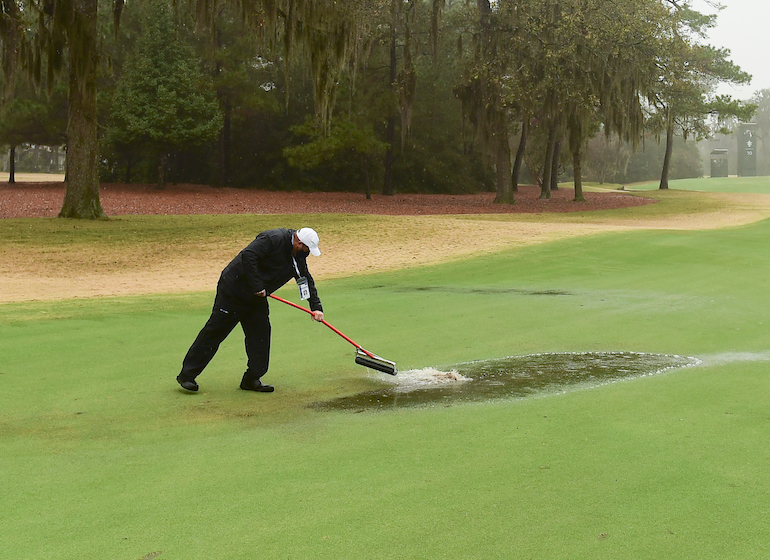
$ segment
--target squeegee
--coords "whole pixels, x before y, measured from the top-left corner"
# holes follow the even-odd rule
[[[387,360],[370,352],[344,334],[326,321],[321,322],[356,348],[355,363],[359,365],[391,375],[396,375],[398,372],[395,362]],[[269,297],[308,313],[312,315],[312,311],[294,303],[269,293]]]

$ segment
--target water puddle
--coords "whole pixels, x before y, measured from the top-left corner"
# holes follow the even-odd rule
[[[696,358],[671,355],[628,352],[597,352],[593,353],[544,353],[457,364],[450,369],[440,370],[429,368],[400,372],[397,376],[385,380],[389,385],[381,389],[319,403],[314,403],[314,407],[324,410],[361,411],[405,407],[448,405],[460,402],[477,402],[501,399],[517,399],[544,393],[556,393],[570,389],[594,387],[619,380],[654,375],[667,370],[698,365],[701,361]]]

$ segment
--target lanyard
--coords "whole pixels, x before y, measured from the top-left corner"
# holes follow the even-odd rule
[[[311,295],[307,278],[301,276],[298,267],[296,260],[293,256],[292,258],[293,262],[297,275],[296,279],[299,291],[300,299],[304,301],[310,299]]]

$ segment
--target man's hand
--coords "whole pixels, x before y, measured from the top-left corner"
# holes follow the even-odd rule
[[[324,315],[322,311],[312,311],[311,316],[312,314],[312,319],[318,322],[322,322],[324,319]]]
[[[267,297],[267,294],[265,289],[264,288],[261,292],[256,292],[255,296],[256,295],[259,297]]]

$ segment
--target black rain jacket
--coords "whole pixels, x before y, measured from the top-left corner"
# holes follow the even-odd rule
[[[292,259],[292,239],[296,230],[280,228],[262,232],[228,264],[221,274],[219,282],[219,290],[228,298],[234,297],[244,304],[249,305],[257,298],[256,293],[265,290],[270,295],[293,278],[304,276],[308,281],[310,292],[309,306],[312,311],[323,311],[312,276],[307,267],[307,253],[299,253]],[[295,259],[297,267],[293,266]]]

